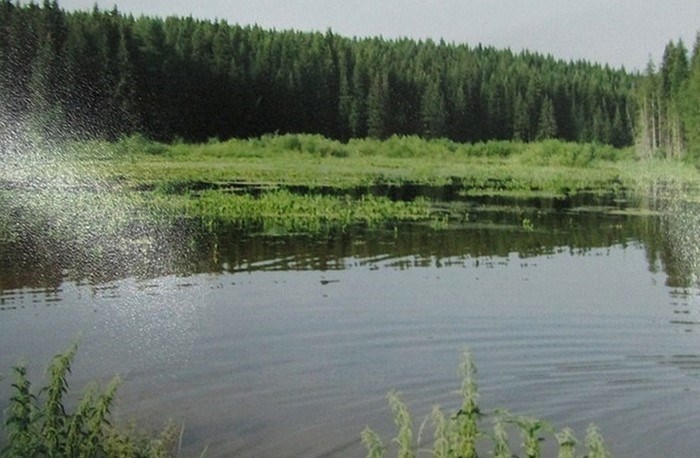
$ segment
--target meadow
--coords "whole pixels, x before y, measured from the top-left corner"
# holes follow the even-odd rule
[[[664,159],[638,160],[633,148],[619,149],[607,145],[570,143],[554,140],[532,143],[495,141],[465,145],[447,140],[424,140],[417,137],[392,137],[386,140],[357,139],[344,143],[315,135],[287,134],[193,144],[179,142],[165,144],[149,141],[138,135],[124,138],[117,142],[85,141],[65,146],[80,168],[99,178],[106,188],[132,194],[152,207],[166,213],[201,219],[209,225],[224,221],[250,230],[272,233],[326,232],[330,230],[344,230],[354,225],[374,226],[402,221],[435,221],[446,218],[444,209],[437,210],[432,204],[440,198],[439,189],[447,189],[462,196],[502,196],[515,199],[538,197],[562,199],[582,193],[616,195],[626,193],[644,195],[661,188],[673,190],[691,198],[700,185],[700,176],[691,164]],[[400,192],[405,187],[421,190],[432,189],[425,199]]]
[[[343,143],[316,135],[289,134],[278,136],[273,135],[244,140],[237,139],[221,142],[215,139],[203,144],[164,144],[148,141],[139,136],[126,137],[116,143],[86,142],[70,145],[79,157],[96,160],[95,169],[130,186],[146,185],[161,186],[178,183],[196,182],[213,184],[240,183],[346,189],[382,184],[399,185],[407,183],[440,186],[457,182],[466,189],[488,191],[499,190],[525,193],[541,191],[563,194],[585,190],[607,190],[639,182],[639,171],[657,169],[656,165],[648,167],[636,160],[633,149],[617,149],[607,145],[568,143],[557,140],[529,143],[499,141],[471,144],[456,143],[448,140],[424,140],[417,137],[392,137],[386,140],[356,139]],[[680,179],[689,178],[689,169],[680,163],[673,171]]]

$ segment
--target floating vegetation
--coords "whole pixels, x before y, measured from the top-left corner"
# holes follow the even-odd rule
[[[354,225],[373,227],[389,222],[426,220],[430,217],[430,205],[425,199],[418,199],[412,202],[396,202],[384,197],[365,195],[356,200],[347,196],[299,195],[283,190],[260,194],[258,197],[247,194],[233,194],[214,191],[204,191],[200,193],[163,197],[156,197],[149,203],[166,212],[189,218],[199,218],[210,228],[220,224],[229,225],[233,224],[242,229],[270,234],[309,233],[316,234],[345,230]]]
[[[522,220],[522,226],[525,231],[530,232],[534,231],[534,225],[531,219],[526,217],[525,216]]]
[[[31,176],[0,171],[0,192],[6,194],[9,208],[19,199],[50,209],[34,213],[50,217],[52,207],[61,208],[61,215],[72,212],[95,215],[70,219],[73,221],[106,221],[138,218],[139,207],[148,209],[149,219],[182,218],[201,221],[207,227],[232,224],[246,231],[269,234],[311,233],[322,234],[358,226],[373,227],[407,221],[423,221],[440,230],[463,221],[463,214],[441,213],[440,202],[488,198],[567,200],[580,194],[628,197],[632,194],[653,197],[661,182],[685,189],[700,189],[700,176],[689,164],[634,160],[631,151],[603,145],[568,143],[556,140],[533,143],[495,141],[475,144],[462,144],[444,140],[424,140],[417,137],[392,137],[386,140],[356,139],[343,143],[316,135],[293,134],[240,140],[214,141],[201,144],[162,144],[134,135],[115,142],[91,141],[64,143],[60,151],[70,179],[55,183],[41,175]],[[0,225],[0,240],[13,240],[18,233],[6,218]],[[655,198],[636,198],[642,207],[656,208]],[[69,240],[95,238],[89,224],[85,224],[87,237],[64,237]],[[55,223],[47,220],[48,232],[56,232]],[[86,210],[89,201],[105,202]],[[111,214],[100,219],[100,210]],[[523,229],[532,230],[531,224],[523,224]],[[118,204],[118,213],[109,209]],[[12,218],[16,212],[4,212]]]
[[[412,416],[399,393],[389,392],[388,399],[397,429],[397,435],[392,440],[398,458],[413,458],[421,455],[445,458],[477,458],[487,451],[493,456],[499,458],[510,458],[516,456],[539,458],[542,454],[541,446],[547,436],[553,436],[559,447],[559,457],[575,457],[578,442],[571,429],[565,428],[558,434],[548,422],[527,416],[514,415],[505,410],[498,409],[491,414],[485,414],[480,410],[478,402],[479,396],[476,381],[476,368],[469,352],[464,352],[460,368],[460,374],[462,378],[461,393],[462,402],[459,410],[447,417],[437,405],[423,423],[414,440]],[[589,425],[585,442],[588,452],[585,456],[589,458],[609,458],[610,455],[598,430],[594,425]],[[388,448],[376,432],[367,427],[361,432],[361,439],[367,450],[367,458],[380,458],[384,456]],[[521,454],[513,454],[508,433],[514,429],[519,432],[522,440],[521,447]],[[432,446],[422,444],[421,440],[428,423],[432,423],[433,441]],[[491,417],[492,427],[483,426],[487,417]]]

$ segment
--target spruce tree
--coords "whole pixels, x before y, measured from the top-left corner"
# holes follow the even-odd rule
[[[54,43],[51,34],[47,34],[40,46],[37,54],[32,64],[31,76],[29,86],[29,119],[31,129],[44,140],[54,139],[64,134],[62,107],[56,96],[55,87],[56,56]]]
[[[513,124],[513,139],[517,141],[529,141],[529,116],[526,103],[523,97],[519,94],[517,94],[515,100]]]
[[[367,101],[367,135],[373,138],[382,139],[388,136],[387,125],[388,110],[387,103],[389,96],[388,76],[384,75],[376,74],[372,80]]]
[[[128,29],[122,27],[120,31],[120,36],[116,58],[117,64],[117,79],[116,84],[112,89],[110,96],[110,102],[115,119],[113,121],[115,125],[115,130],[120,134],[130,134],[136,132],[140,126],[140,119],[139,110],[136,104],[136,89],[135,84],[136,72],[133,61],[132,54],[132,47],[128,34]]]
[[[434,80],[429,82],[422,98],[421,105],[421,109],[423,124],[423,129],[422,134],[427,138],[437,138],[445,135],[447,114],[446,113],[446,107],[444,98],[439,80]]]
[[[25,115],[39,106],[65,107],[73,126],[89,126],[94,135],[112,137],[135,130],[165,140],[178,136],[197,141],[212,137],[248,137],[271,132],[304,131],[345,139],[352,137],[420,134],[429,137],[447,137],[461,141],[516,138],[529,141],[543,135],[575,140],[609,139],[618,145],[630,143],[621,130],[631,131],[640,120],[630,115],[626,104],[638,76],[588,63],[569,63],[527,52],[517,53],[485,47],[404,39],[388,41],[381,38],[349,39],[332,34],[264,30],[260,27],[173,17],[167,19],[125,16],[117,11],[62,12],[54,0],[21,4],[0,0],[0,64],[11,78],[2,83],[8,112]],[[654,122],[654,129],[636,129],[657,134],[650,142],[658,146],[662,130],[658,92],[638,107],[656,104],[643,119]],[[673,88],[684,78],[675,71],[684,67],[669,64],[668,80]],[[44,105],[42,93],[52,99]]]
[[[542,103],[541,109],[539,117],[538,128],[536,138],[538,140],[553,138],[557,135],[557,126],[554,105],[549,97],[545,97]]]

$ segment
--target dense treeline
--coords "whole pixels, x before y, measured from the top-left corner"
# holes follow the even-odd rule
[[[122,15],[117,11],[64,12],[55,1],[23,4],[0,0],[0,116],[28,119],[39,128],[113,138],[138,131],[161,141],[180,137],[188,140],[255,136],[265,133],[309,132],[337,139],[415,134],[430,138],[447,137],[461,142],[494,139],[534,140],[554,137],[571,141],[596,141],[619,146],[632,144],[638,113],[634,89],[639,76],[585,62],[566,62],[537,54],[428,41],[344,38],[333,33],[310,33],[265,30],[256,26],[238,26],[223,22],[171,17],[165,19]]]
[[[644,77],[637,91],[639,111],[639,132],[637,138],[638,150],[642,156],[649,157],[656,155],[679,158],[688,155],[696,162],[700,157],[700,32],[689,60],[686,47],[682,41],[670,42],[666,47],[658,71],[652,61],[648,64]]]

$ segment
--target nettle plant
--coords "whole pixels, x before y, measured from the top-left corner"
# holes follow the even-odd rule
[[[479,396],[475,377],[477,372],[470,353],[465,350],[460,367],[460,374],[462,378],[461,393],[462,402],[459,410],[448,417],[437,405],[420,426],[414,441],[413,419],[399,392],[389,392],[388,399],[398,432],[392,441],[391,451],[395,449],[397,458],[414,458],[420,456],[432,456],[438,458],[477,458],[481,456],[492,456],[496,458],[510,458],[517,457],[538,458],[542,456],[542,445],[547,435],[553,435],[558,443],[558,458],[575,458],[578,441],[569,427],[557,432],[548,422],[531,417],[511,414],[507,410],[499,409],[488,415],[481,411],[477,402]],[[586,458],[609,458],[610,454],[597,428],[592,423],[588,428],[584,445],[587,449]],[[376,432],[368,427],[361,433],[361,439],[367,450],[367,458],[380,458],[386,455],[388,448]],[[509,434],[518,431],[521,437],[520,454],[516,454],[512,448]],[[423,434],[427,428],[432,429],[433,439],[431,444],[423,444]],[[484,424],[489,416],[491,425]]]
[[[119,381],[117,376],[101,391],[95,383],[89,384],[71,412],[67,406],[69,389],[67,377],[71,370],[71,365],[77,351],[75,343],[65,352],[55,356],[47,369],[47,383],[37,391],[33,390],[27,372],[26,365],[18,365],[13,368],[14,381],[12,385],[13,391],[5,416],[5,428],[7,444],[0,452],[1,457],[70,457],[74,458],[113,457],[138,458],[176,456],[178,447],[182,430],[169,423],[157,437],[136,433],[133,428],[119,429],[112,424],[110,417]]]

